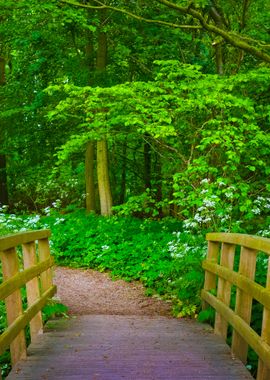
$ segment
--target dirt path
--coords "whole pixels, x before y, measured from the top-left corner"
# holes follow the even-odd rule
[[[119,315],[138,315],[153,316],[158,315],[171,317],[170,310],[170,304],[164,301],[154,298],[146,297],[144,294],[145,289],[140,283],[136,282],[128,283],[122,280],[112,281],[109,275],[105,273],[101,273],[92,270],[72,269],[64,267],[57,267],[55,270],[55,277],[54,281],[57,286],[58,290],[57,294],[63,304],[69,307],[69,313],[79,315],[96,314]]]

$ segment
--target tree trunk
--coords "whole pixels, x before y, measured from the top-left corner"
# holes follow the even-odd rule
[[[156,198],[156,202],[161,202],[163,197],[162,190],[162,164],[160,156],[158,152],[156,152],[155,155],[156,159],[155,166],[155,180]],[[163,215],[162,207],[159,207],[158,212],[159,210],[159,217],[162,217]]]
[[[150,190],[151,186],[151,147],[148,141],[146,140],[145,139],[144,148],[144,175],[145,189],[149,188]],[[147,140],[147,135],[146,138]]]
[[[109,176],[108,163],[107,144],[107,140],[102,140],[97,142],[97,169],[98,181],[99,193],[100,201],[101,215],[108,216],[112,214],[112,199],[110,185]]]
[[[107,142],[104,137],[104,139],[97,142],[97,161],[98,183],[100,202],[101,215],[111,215],[112,211],[112,198],[109,175],[108,153]],[[101,84],[105,85],[105,77],[107,61],[107,37],[106,33],[102,29],[106,21],[106,10],[102,10],[99,12],[100,18],[101,29],[98,36],[98,45],[96,67],[98,78],[101,82]]]
[[[86,147],[85,160],[85,172],[86,194],[86,211],[89,212],[95,212],[96,209],[95,204],[95,193],[94,172],[94,165],[95,147],[95,143],[93,142],[88,142]]]
[[[0,204],[4,205],[8,205],[9,202],[8,197],[7,173],[7,159],[5,154],[0,154]],[[5,59],[1,57],[0,58],[0,84],[1,86],[5,85],[6,81],[5,76]],[[3,144],[4,137],[3,135],[3,131],[1,128],[0,143],[2,146]]]
[[[0,58],[0,85],[4,85],[6,83],[5,74],[5,59],[1,57]]]
[[[126,178],[127,160],[127,142],[125,139],[123,147],[123,156],[122,167],[121,180],[120,195],[119,199],[119,203],[122,204],[125,202],[126,190]]]
[[[224,74],[224,62],[223,49],[224,51],[223,45],[223,41],[218,41],[213,43],[213,46],[215,50],[216,64],[216,68],[217,72],[220,76]],[[214,1],[214,5],[210,7],[210,15],[214,22],[215,22],[216,26],[222,29],[224,26],[225,28],[228,26],[221,9],[218,8]]]
[[[224,74],[224,67],[223,52],[223,48],[221,44],[219,43],[215,44],[214,44],[216,60],[216,66],[217,74],[222,75]]]
[[[8,205],[8,194],[7,179],[7,175],[6,156],[2,154],[0,156],[0,204],[3,205]]]

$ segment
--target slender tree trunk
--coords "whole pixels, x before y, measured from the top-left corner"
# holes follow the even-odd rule
[[[8,194],[7,173],[7,159],[5,154],[0,154],[0,204],[5,205],[9,204]],[[5,59],[1,57],[0,58],[0,86],[1,86],[5,85],[6,81],[5,76]],[[0,133],[0,144],[3,145],[4,136],[3,135],[3,130],[1,130]]]
[[[157,202],[161,202],[163,197],[162,190],[162,164],[160,156],[158,152],[155,153],[156,158],[155,167],[155,180],[156,196],[156,200]],[[163,216],[162,207],[159,207],[159,217],[161,217]]]
[[[0,85],[5,85],[6,81],[5,74],[5,59],[1,57],[0,58]]]
[[[150,190],[151,186],[151,147],[148,141],[146,140],[145,139],[144,148],[144,175],[145,189],[149,188]],[[147,140],[147,135],[146,138]]]
[[[217,72],[220,76],[224,74],[224,61],[223,50],[224,50],[222,41],[212,43],[215,50],[216,64],[216,68]],[[221,28],[226,27],[228,26],[223,14],[222,13],[221,9],[218,8],[214,1],[214,5],[210,8],[210,15],[217,27]]]
[[[217,74],[222,75],[224,75],[224,65],[223,52],[223,48],[220,43],[218,43],[214,45],[215,50],[216,62],[216,66]]]
[[[108,151],[107,142],[104,138],[103,140],[97,142],[97,165],[98,183],[100,202],[101,215],[111,215],[112,211],[112,196],[110,184],[109,174]],[[106,32],[103,31],[102,28],[106,22],[107,13],[106,10],[100,10],[100,17],[101,29],[98,36],[98,47],[97,54],[96,69],[99,81],[104,85],[105,83],[105,77],[107,61],[107,37]]]
[[[101,211],[101,215],[108,216],[112,214],[112,198],[110,186],[109,176],[108,163],[107,144],[107,140],[102,140],[97,142],[97,166],[98,182],[100,202]]]
[[[95,147],[95,143],[90,141],[87,144],[86,148],[85,159],[85,172],[86,194],[86,211],[89,212],[93,212],[96,210],[95,205],[95,193],[94,172],[94,165]]]
[[[8,196],[7,177],[7,173],[6,156],[2,154],[0,156],[0,204],[4,205],[8,205]]]
[[[122,204],[125,202],[126,190],[126,177],[127,159],[127,142],[125,139],[123,149],[123,159],[122,166],[121,181],[121,185],[119,201],[121,205]]]

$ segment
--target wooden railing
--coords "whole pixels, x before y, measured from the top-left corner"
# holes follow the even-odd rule
[[[0,336],[0,355],[4,353],[6,349],[10,348],[11,356],[11,360],[13,365],[19,360],[26,357],[26,344],[24,328],[30,323],[30,330],[31,342],[35,339],[38,334],[42,333],[43,329],[41,310],[49,299],[55,294],[56,288],[52,282],[52,274],[51,269],[53,262],[50,252],[48,238],[50,235],[50,230],[38,230],[40,231],[24,232],[5,236],[0,238],[0,255],[2,266],[3,281],[0,286],[0,301],[5,300],[8,326],[6,330]],[[27,308],[23,310],[21,290],[24,286],[26,287],[27,303]],[[23,247],[21,251],[19,247]]]
[[[207,259],[202,263],[205,270],[205,284],[202,293],[202,298],[204,301],[204,307],[210,305],[216,310],[215,327],[215,332],[226,339],[227,335],[228,323],[232,326],[233,331],[231,348],[234,355],[241,359],[243,363],[246,363],[248,348],[249,345],[258,355],[259,359],[257,376],[257,380],[270,380],[270,258],[270,239],[253,236],[239,234],[221,233],[211,233],[206,236],[208,243],[208,254]],[[262,251],[265,255],[265,260],[268,264],[266,286],[262,286],[254,281],[256,270],[257,255]],[[263,305],[263,317],[260,337],[250,326],[253,299]],[[234,311],[230,306],[233,287],[236,288],[236,298]],[[236,246],[241,246],[239,264],[235,263],[235,252]],[[236,266],[238,266],[238,270],[234,271]]]

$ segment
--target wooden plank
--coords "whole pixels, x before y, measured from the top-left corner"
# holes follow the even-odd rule
[[[65,320],[57,320],[49,323],[49,329],[33,344],[29,348],[29,357],[16,366],[6,380],[29,380],[46,379],[69,380],[120,380],[229,380],[253,380],[251,376],[239,360],[232,360],[229,348],[220,337],[213,334],[213,330],[207,325],[188,320],[159,317],[126,316],[106,315],[89,315]]]
[[[39,261],[41,262],[45,261],[50,258],[50,250],[48,237],[44,239],[39,239],[38,242],[38,253]],[[49,269],[43,272],[40,277],[41,283],[41,290],[42,294],[44,292],[51,287],[53,283],[52,278],[52,271],[50,267]]]
[[[37,264],[36,250],[35,245],[35,241],[30,243],[22,244],[24,263],[24,268],[27,269]],[[26,287],[28,307],[34,304],[40,297],[39,281],[37,277],[35,277],[26,283]],[[35,339],[37,335],[43,333],[43,325],[41,311],[39,311],[33,318],[30,322],[30,330],[31,342]]]
[[[18,273],[14,276],[4,282],[0,285],[0,300],[3,300],[11,294],[16,290],[20,288],[29,281],[33,279],[35,277],[39,275],[44,271],[53,266],[54,262],[52,257],[50,257],[50,258],[41,263],[38,264],[30,268]]]
[[[257,250],[244,247],[241,247],[240,261],[239,268],[239,273],[244,276],[252,280],[255,278]],[[253,300],[251,295],[238,288],[237,289],[236,296],[236,300],[235,313],[239,316],[248,324],[250,324],[252,309],[252,302]],[[237,331],[233,331],[232,340],[232,351],[245,365],[248,351],[248,345],[245,338],[239,335]]]
[[[51,298],[56,292],[56,286],[53,286],[47,290],[43,294],[41,298],[34,303],[22,314],[16,318],[13,323],[8,326],[8,327],[0,337],[0,356],[12,343],[12,342],[16,341],[16,338],[25,327],[32,319],[45,305],[49,298]]]
[[[226,306],[214,296],[208,292],[202,290],[202,297],[224,317],[232,326],[236,330],[240,336],[244,338],[245,340],[253,349],[264,362],[270,363],[270,346],[240,317],[232,310]]]
[[[233,269],[234,263],[235,249],[235,245],[228,244],[226,243],[222,243],[220,265],[229,269],[232,271]],[[222,301],[225,305],[229,306],[231,298],[231,283],[220,277],[218,277],[218,281],[217,298]],[[222,315],[216,312],[215,325],[215,333],[221,336],[226,340],[227,336],[228,323],[222,316]]]
[[[214,264],[205,260],[202,264],[204,269],[214,273],[232,284],[236,286],[247,293],[263,305],[269,309],[270,309],[270,289],[267,289],[251,280],[240,274],[230,270],[217,264]]]
[[[210,241],[208,243],[208,247],[207,260],[213,263],[217,263],[218,262],[218,258],[220,247],[219,243],[218,243]],[[204,289],[207,291],[209,290],[216,289],[217,281],[217,276],[214,274],[206,270],[205,273]],[[203,309],[205,309],[209,306],[205,303],[203,303],[202,306]]]
[[[31,231],[21,232],[0,237],[0,251],[5,251],[11,248],[15,247],[19,245],[28,243],[35,240],[43,239],[48,238],[51,234],[50,230],[38,230],[36,231]]]
[[[1,252],[0,253],[2,265],[3,276],[3,280],[5,281],[15,275],[19,272],[19,263],[17,255],[15,248],[11,248],[11,249]],[[16,290],[16,291],[5,299],[5,301],[7,316],[8,326],[12,325],[16,319],[22,315],[22,302],[20,290]],[[24,331],[20,331],[16,335],[16,337],[10,346],[11,360],[13,365],[21,359],[26,357],[26,345]]]
[[[210,233],[206,235],[206,239],[210,241],[219,242],[225,242],[231,244],[240,245],[255,250],[264,252],[270,255],[270,239],[261,237],[248,235],[244,234],[226,233]]]
[[[270,346],[270,307],[266,306],[268,307],[264,307],[262,326],[262,331],[261,336],[264,341]],[[259,359],[257,376],[257,380],[269,380],[270,378],[270,361],[268,362],[263,362],[263,361]],[[266,288],[269,292],[270,294],[270,258],[268,258],[268,266],[267,279]]]

